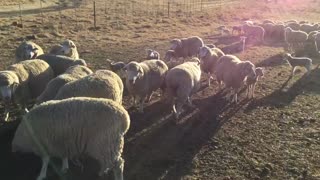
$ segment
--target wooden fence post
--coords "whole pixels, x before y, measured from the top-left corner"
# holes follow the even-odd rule
[[[96,3],[94,0],[93,8],[94,12],[93,17],[94,15],[94,27],[96,30]]]
[[[23,27],[22,18],[22,14],[21,3],[19,3],[19,7],[20,15],[19,14],[20,18],[20,22],[22,28]]]

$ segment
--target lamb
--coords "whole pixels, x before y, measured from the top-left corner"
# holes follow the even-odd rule
[[[245,24],[242,26],[243,30],[243,31],[246,37],[248,37],[252,36],[258,39],[259,40],[261,41],[259,42],[264,42],[264,39],[265,31],[261,26],[251,25]]]
[[[195,56],[197,55],[198,51],[199,48],[204,46],[203,40],[200,37],[196,36],[191,36],[193,37],[178,39],[174,39],[170,42],[171,44],[170,50],[173,50],[176,58],[183,57],[183,58]]]
[[[57,76],[65,72],[70,66],[79,65],[87,66],[85,60],[81,59],[74,59],[66,56],[58,55],[45,54],[38,56],[38,59],[41,59],[47,62],[53,70],[55,74],[55,76]]]
[[[46,88],[38,98],[37,96],[36,104],[39,104],[46,101],[54,99],[60,88],[64,86],[66,84],[70,82],[72,82],[93,73],[88,67],[80,65],[75,65],[77,66],[72,66],[67,69],[66,72],[60,75],[53,79],[47,84]]]
[[[224,83],[226,88],[232,88],[231,94],[233,94],[233,97],[232,101],[233,101],[237,103],[237,95],[241,86],[244,84],[245,80],[248,76],[250,78],[255,78],[256,76],[255,69],[255,65],[253,64],[249,61],[242,61],[237,57],[233,55],[227,55],[220,57],[216,65],[215,74],[220,87],[222,81]]]
[[[27,110],[26,108],[28,103],[40,95],[46,87],[47,83],[54,77],[53,71],[47,63],[41,60],[36,59],[34,60],[30,60],[22,61],[16,64],[14,64],[8,67],[8,70],[4,71],[0,71],[0,87],[1,95],[5,105],[5,121],[7,121],[9,117],[9,109],[8,104],[13,101],[12,97],[14,97],[14,102],[19,105],[21,105],[23,109]]]
[[[61,87],[58,92],[54,98],[54,100],[59,100],[68,98],[73,97],[84,97],[101,98],[105,98],[110,99],[120,104],[122,104],[123,91],[124,87],[121,79],[118,75],[111,71],[107,70],[99,70],[94,73],[77,80],[68,83]]]
[[[292,68],[291,75],[291,77],[295,75],[294,74],[296,67],[300,66],[305,67],[305,68],[307,71],[307,75],[309,75],[312,67],[312,59],[305,57],[293,57],[291,54],[287,53],[284,56],[284,58],[289,64]]]
[[[77,50],[77,48],[74,42],[68,39],[61,44],[62,45],[57,45],[53,46],[49,53],[49,54],[58,55],[64,55],[69,57],[73,59],[79,59],[79,54]]]
[[[124,161],[122,155],[124,144],[124,137],[130,126],[130,118],[128,112],[119,104],[111,100],[100,98],[94,98],[79,97],[63,100],[54,100],[45,102],[34,108],[24,116],[15,133],[12,143],[12,152],[33,153],[42,158],[42,168],[36,180],[42,180],[46,178],[47,168],[51,157],[62,158],[62,172],[67,171],[69,167],[68,163],[68,159],[77,158],[86,155],[96,160],[100,164],[99,177],[112,168],[116,180],[123,180]]]
[[[319,27],[319,25],[317,24],[312,24],[314,25],[308,24],[302,24],[300,28],[300,30],[306,32],[308,34],[313,31],[316,31]]]
[[[220,57],[225,55],[221,50],[217,48],[213,48],[211,49],[205,46],[199,49],[199,56],[201,64],[201,70],[209,75],[208,84],[208,86],[211,86],[211,79],[213,79],[212,74],[214,74],[215,67],[216,63]]]
[[[186,62],[175,67],[169,70],[167,73],[165,81],[166,85],[166,93],[168,97],[172,102],[172,108],[176,119],[177,121],[179,117],[182,112],[182,108],[183,106],[187,101],[189,106],[193,107],[191,100],[191,96],[199,90],[200,86],[201,71],[199,59],[195,58],[197,62]]]
[[[247,98],[254,98],[254,93],[256,84],[258,81],[260,77],[264,77],[264,69],[261,67],[257,67],[255,70],[256,76],[255,78],[249,77],[248,76],[246,80],[247,90]]]
[[[165,75],[168,70],[167,65],[163,61],[159,60],[148,60],[139,63],[134,61],[127,64],[124,68],[127,74],[126,81],[126,86],[129,92],[133,98],[133,105],[136,106],[136,100],[140,101],[139,102],[139,112],[143,112],[144,100],[147,98],[148,101],[150,101],[153,92],[160,88],[163,88],[164,83]]]
[[[150,49],[146,49],[147,53],[146,61],[147,60],[156,59],[160,60],[160,53],[154,50]]]
[[[305,42],[306,42],[308,38],[308,34],[302,31],[296,31],[290,28],[291,27],[287,27],[286,26],[284,35],[285,37],[285,42],[287,43],[289,51],[290,50],[291,50],[296,46],[303,46]]]
[[[16,63],[21,61],[33,59],[36,59],[38,55],[44,54],[43,50],[40,46],[35,43],[31,41],[23,41],[17,48],[15,54],[16,59]]]

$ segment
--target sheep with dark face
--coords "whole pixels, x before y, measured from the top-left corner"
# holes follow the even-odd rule
[[[16,58],[16,62],[20,62],[21,61],[35,59],[40,55],[44,54],[43,50],[40,46],[35,43],[31,41],[23,41],[17,48],[15,54]]]
[[[127,64],[124,68],[127,74],[126,79],[126,86],[130,94],[133,98],[134,103],[133,104],[135,107],[137,99],[139,102],[139,111],[143,113],[144,102],[146,98],[150,101],[153,92],[162,87],[163,87],[164,83],[165,75],[168,70],[167,65],[163,61],[159,60],[147,60],[139,63],[134,61]]]
[[[232,101],[237,102],[237,95],[241,86],[244,84],[245,80],[247,77],[251,78],[255,78],[256,76],[255,69],[255,65],[253,64],[249,61],[242,61],[237,57],[233,55],[227,55],[220,57],[216,65],[216,69],[215,71],[216,77],[220,87],[222,81],[224,83],[226,88],[232,88],[231,95],[233,94],[233,98]]]
[[[42,180],[46,178],[47,168],[51,157],[56,157],[63,160],[62,171],[66,171],[69,168],[68,163],[68,159],[77,158],[86,155],[96,160],[100,164],[99,177],[112,168],[116,180],[123,180],[123,174],[124,162],[122,155],[124,144],[124,137],[130,126],[130,118],[128,112],[118,103],[108,99],[100,98],[77,97],[63,100],[55,100],[44,102],[30,110],[23,118],[16,131],[12,143],[12,152],[33,153],[42,158],[42,167],[37,180]]]
[[[160,53],[152,49],[146,49],[147,53],[147,55],[146,60],[157,59],[159,60],[160,58]]]
[[[182,57],[183,58],[195,56],[197,56],[197,55],[199,48],[204,46],[203,40],[200,37],[196,36],[191,36],[193,37],[178,39],[174,39],[170,41],[171,46],[170,49],[171,50],[174,52],[174,56],[169,56],[171,57],[178,58]],[[168,55],[166,54],[165,60],[168,61],[170,60]]]
[[[49,54],[60,55],[68,56],[69,57],[73,59],[79,59],[79,54],[77,48],[75,44],[72,40],[71,40],[68,39],[63,42],[61,43],[63,44],[53,46],[50,51]]]

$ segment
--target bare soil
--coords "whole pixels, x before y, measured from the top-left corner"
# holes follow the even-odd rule
[[[238,104],[231,104],[225,100],[225,91],[218,91],[217,83],[213,82],[211,87],[207,87],[207,81],[204,75],[201,90],[192,98],[196,108],[186,108],[178,126],[173,121],[170,106],[165,102],[160,101],[158,92],[152,99],[142,115],[130,106],[129,97],[124,96],[124,104],[130,113],[131,127],[127,134],[124,153],[125,165],[125,179],[131,180],[152,179],[183,180],[206,179],[302,179],[315,180],[320,179],[320,80],[320,69],[315,66],[320,63],[319,57],[313,57],[314,68],[309,76],[304,75],[305,70],[301,69],[290,79],[290,66],[282,61],[284,43],[276,43],[268,40],[263,45],[251,45],[242,53],[235,54],[244,60],[249,60],[258,65],[266,68],[266,76],[257,84],[255,100],[246,100],[244,90]],[[35,42],[42,46],[46,52],[54,44],[68,38],[76,42],[81,57],[87,61],[90,69],[109,69],[106,59],[121,61],[143,61],[146,48],[153,48],[161,52],[162,58],[169,45],[169,39],[197,35],[203,37],[206,43],[215,43],[221,48],[231,46],[239,37],[220,36],[216,28],[220,25],[233,26],[247,19],[258,21],[266,19],[281,21],[293,19],[319,22],[319,2],[308,0],[304,1],[288,0],[278,4],[264,3],[249,0],[236,4],[186,16],[183,12],[178,12],[169,18],[162,16],[155,16],[139,11],[133,14],[115,16],[113,9],[104,14],[103,1],[98,1],[99,5],[96,31],[93,27],[92,6],[89,1],[75,9],[62,9],[62,17],[55,9],[47,9],[42,17],[36,12],[27,12],[23,18],[23,28],[13,26],[11,22],[19,22],[19,18],[9,13],[0,15],[0,68],[4,69],[14,61],[14,51],[24,37],[31,35],[36,35]],[[14,132],[21,119],[21,114],[15,110],[11,115],[11,122],[0,124],[0,179],[21,180],[35,179],[40,170],[41,162],[37,156],[26,154],[13,154],[10,147]],[[112,179],[112,173],[102,177],[97,177],[98,166],[94,160],[83,158],[84,170],[72,164],[67,174],[60,173],[61,161],[54,160],[48,171],[48,180],[63,179]],[[0,112],[5,111],[1,107]]]

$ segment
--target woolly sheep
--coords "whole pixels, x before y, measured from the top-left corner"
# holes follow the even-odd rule
[[[159,60],[149,60],[138,63],[134,61],[127,64],[124,69],[125,69],[127,75],[126,78],[126,86],[129,92],[133,98],[133,103],[135,107],[137,99],[139,102],[139,111],[143,113],[144,100],[147,98],[148,101],[150,101],[153,92],[160,88],[162,88],[164,84],[165,75],[168,70],[167,65],[163,61]]]
[[[122,155],[124,144],[124,136],[128,130],[130,125],[130,118],[127,111],[119,104],[111,100],[100,98],[94,98],[79,97],[63,100],[54,100],[43,103],[31,110],[24,116],[15,133],[12,143],[12,152],[33,153],[42,158],[42,167],[37,180],[41,180],[46,179],[47,169],[51,156],[63,159],[62,171],[66,171],[69,168],[68,163],[68,159],[80,157],[86,155],[98,161],[100,167],[99,176],[101,176],[110,169],[112,169],[116,180],[123,180],[123,175],[124,161]]]
[[[252,36],[258,39],[259,40],[261,41],[259,42],[264,42],[264,40],[265,30],[260,26],[252,25],[244,24],[242,27],[246,37],[248,37]]]
[[[248,76],[246,80],[247,90],[247,98],[254,98],[254,93],[256,84],[258,81],[260,77],[264,77],[264,69],[261,67],[257,67],[255,70],[256,76],[255,78],[249,77]]]
[[[304,45],[308,38],[308,34],[302,31],[296,31],[290,28],[291,27],[286,27],[285,30],[284,37],[285,35],[285,40],[288,46],[288,49],[291,50],[295,46]]]
[[[8,67],[8,70],[4,71],[0,71],[0,89],[2,98],[5,104],[5,121],[7,121],[9,117],[8,103],[12,102],[12,97],[14,97],[14,102],[22,106],[22,108],[26,108],[27,104],[32,100],[39,96],[43,91],[48,83],[54,76],[53,71],[47,63],[41,60],[36,59],[34,60],[30,60],[22,61],[16,64],[14,64]]]
[[[220,57],[217,63],[215,72],[218,83],[219,83],[219,88],[222,81],[224,83],[226,88],[232,88],[233,99],[231,100],[237,103],[237,95],[240,88],[244,83],[244,82],[247,77],[251,78],[255,78],[256,76],[255,69],[255,65],[253,64],[249,61],[242,61],[237,57],[233,55],[227,55]]]
[[[58,55],[44,54],[39,56],[38,55],[38,59],[41,59],[45,61],[50,65],[53,70],[55,74],[55,76],[57,76],[65,72],[70,66],[79,65],[87,66],[85,60],[81,59],[74,59],[66,56]]]
[[[292,68],[291,75],[292,76],[293,76],[295,71],[296,67],[301,66],[301,67],[305,67],[307,71],[307,76],[310,72],[312,67],[312,59],[305,57],[293,57],[291,54],[287,53],[284,56],[284,58],[289,64]]]
[[[225,55],[221,50],[217,48],[213,48],[211,49],[205,46],[199,49],[199,56],[201,64],[201,70],[209,75],[208,84],[209,87],[211,84],[210,82],[212,78],[212,74],[214,74],[215,67],[216,63],[221,56]]]
[[[42,93],[37,99],[36,103],[39,104],[46,101],[54,99],[60,88],[66,84],[73,81],[77,80],[86,76],[93,73],[88,67],[80,65],[75,65],[77,66],[72,66],[67,69],[66,72],[58,76],[53,79],[47,84],[46,88]]]
[[[191,36],[193,37],[178,39],[174,39],[170,41],[171,45],[170,50],[173,50],[175,53],[175,57],[177,58],[182,57],[184,58],[189,57],[196,56],[200,47],[204,46],[203,40],[200,37],[196,36]]]
[[[291,29],[296,31],[300,30],[300,26],[302,26],[298,23],[292,22],[293,23],[289,23],[285,26],[288,27],[292,28]]]
[[[24,41],[18,46],[15,53],[16,61],[17,62],[23,61],[25,60],[36,59],[38,55],[44,54],[43,50],[40,46],[35,43],[31,41]]]
[[[319,50],[320,46],[320,33],[319,31],[316,35],[315,33],[315,45],[318,52],[319,54],[320,52],[320,48]]]
[[[309,33],[308,36],[307,41],[312,42],[314,42],[316,37],[316,34],[320,32],[320,31],[313,31]]]
[[[189,106],[193,107],[191,100],[191,96],[199,90],[200,86],[201,71],[200,67],[200,63],[199,59],[196,58],[197,62],[186,62],[175,67],[169,70],[167,73],[165,81],[166,85],[166,92],[167,96],[172,102],[172,108],[176,119],[178,119],[183,110],[182,108],[183,106],[187,101]]]
[[[58,55],[62,55],[67,56],[73,59],[79,59],[79,55],[75,43],[71,40],[68,39],[63,42],[62,43],[61,45],[57,45],[53,46],[49,53],[49,54]]]
[[[73,97],[84,97],[101,98],[105,98],[110,99],[121,104],[122,104],[123,91],[124,87],[121,79],[118,75],[111,71],[107,70],[99,70],[94,73],[77,80],[68,83],[61,87],[56,95],[54,99],[59,100],[68,98]]]
[[[146,60],[157,59],[159,60],[160,58],[160,53],[154,50],[150,49],[146,49],[147,53],[147,55]]]
[[[308,34],[313,31],[316,31],[319,27],[319,25],[317,24],[312,24],[314,25],[308,24],[302,24],[300,28],[300,30],[306,32]]]

